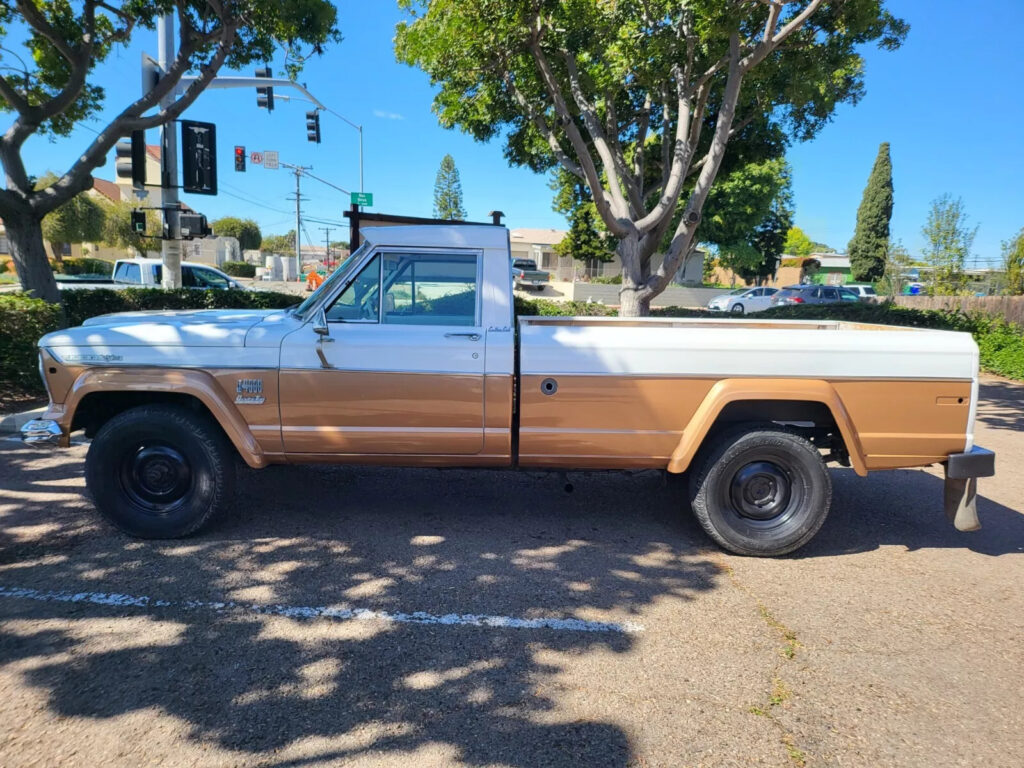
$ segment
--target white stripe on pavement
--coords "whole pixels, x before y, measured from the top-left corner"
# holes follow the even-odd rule
[[[0,597],[48,602],[79,603],[132,608],[166,608],[182,610],[205,610],[217,613],[243,612],[297,619],[321,619],[375,621],[396,623],[447,625],[463,625],[494,628],[529,629],[547,629],[579,632],[636,633],[644,631],[643,625],[630,622],[603,622],[551,617],[527,618],[477,614],[433,614],[425,612],[392,612],[346,607],[313,607],[272,604],[250,604],[196,600],[174,601],[153,599],[149,597],[115,593],[52,591],[0,586]]]

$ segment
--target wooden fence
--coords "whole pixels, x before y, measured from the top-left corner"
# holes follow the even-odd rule
[[[1024,326],[1024,296],[961,297],[951,296],[897,296],[894,301],[899,305],[919,309],[959,309],[968,313],[979,312],[994,316],[1001,316],[1009,322]]]

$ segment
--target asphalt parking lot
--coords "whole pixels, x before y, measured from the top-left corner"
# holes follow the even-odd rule
[[[98,521],[82,494],[84,445],[56,454],[0,441],[0,760],[7,767],[36,765],[483,766],[931,766],[1024,764],[1024,595],[1024,387],[990,379],[983,387],[977,443],[998,451],[997,478],[981,481],[981,532],[958,534],[941,515],[942,476],[935,470],[880,473],[865,480],[837,469],[833,512],[818,537],[798,555],[778,560],[741,559],[716,551],[682,508],[683,490],[656,473],[592,475],[284,466],[243,474],[234,511],[206,533],[178,543],[128,540]]]

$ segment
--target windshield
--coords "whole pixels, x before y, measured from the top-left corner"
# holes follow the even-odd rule
[[[744,294],[750,289],[746,288],[739,288],[741,289],[736,289],[732,291],[726,295],[735,296],[739,296]]]
[[[304,301],[293,310],[296,315],[302,316],[317,302],[318,298],[330,292],[333,288],[368,249],[370,245],[365,241],[358,249],[350,254],[320,286]]]

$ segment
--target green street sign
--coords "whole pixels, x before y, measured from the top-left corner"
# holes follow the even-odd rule
[[[373,206],[373,193],[357,192],[352,192],[350,195],[352,204],[363,206]]]

